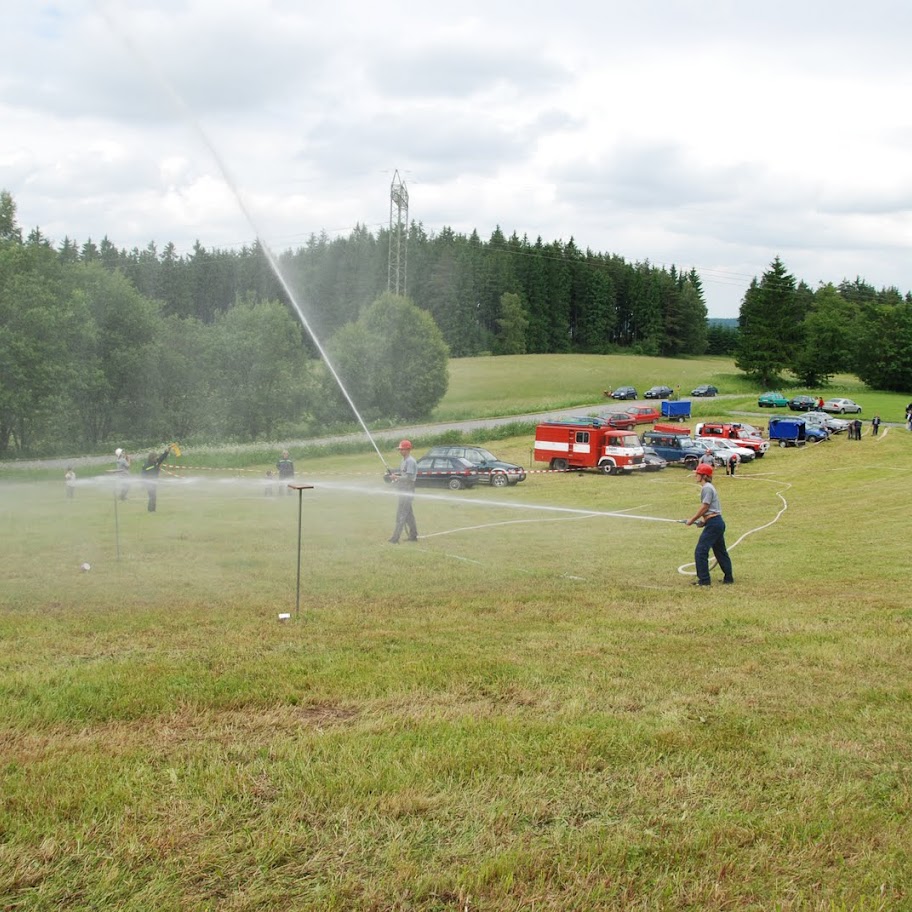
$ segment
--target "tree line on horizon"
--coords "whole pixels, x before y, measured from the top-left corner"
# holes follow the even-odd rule
[[[125,251],[105,237],[98,244],[65,239],[55,247],[36,227],[23,238],[12,195],[1,191],[0,208],[0,457],[14,455],[173,439],[245,441],[305,434],[351,423],[350,409],[329,376],[259,241],[236,251],[209,250],[197,242],[189,255],[180,257],[172,243]],[[699,275],[576,248],[574,241],[534,242],[495,230],[488,242],[445,229],[431,236],[416,222],[408,228],[407,302],[388,300],[389,233],[358,227],[346,237],[313,236],[301,247],[278,255],[281,273],[317,338],[341,366],[343,382],[359,390],[358,408],[372,422],[426,419],[445,392],[446,357],[534,353],[628,353],[663,356],[736,355],[744,372],[766,382],[787,371],[824,382],[831,373],[857,367],[845,343],[834,357],[834,301],[851,300],[856,336],[883,306],[909,305],[895,290],[878,292],[860,282],[812,291],[778,266],[747,290],[737,330],[709,324]],[[404,350],[398,327],[415,327],[421,345],[408,345],[411,392],[397,388],[390,378]]]

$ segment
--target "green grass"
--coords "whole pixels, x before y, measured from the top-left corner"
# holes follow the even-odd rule
[[[676,359],[626,355],[525,355],[455,359],[450,362],[450,388],[434,414],[437,421],[496,415],[511,415],[599,402],[605,389],[634,384],[642,395],[651,386],[662,383],[681,388],[682,399],[698,384],[712,382],[728,391],[748,391],[751,387],[734,368],[730,359]]]
[[[583,511],[672,519],[693,515],[698,485],[680,468],[638,477],[535,473],[516,489],[445,492],[415,502],[422,540],[416,545],[388,545],[395,507],[375,454],[345,454],[298,461],[298,474],[315,488],[304,492],[301,615],[283,624],[277,614],[295,611],[298,497],[263,497],[260,470],[193,470],[191,483],[164,482],[154,516],[138,486],[118,510],[106,485],[87,479],[69,503],[60,480],[6,481],[0,490],[0,908],[37,910],[80,909],[760,910],[905,909],[912,900],[911,610],[907,593],[912,434],[892,427],[882,439],[837,440],[802,451],[774,449],[733,478],[718,478],[731,547],[734,562],[737,586],[695,590],[677,568],[690,562],[698,531],[680,525]],[[499,441],[497,454],[529,465],[530,436]],[[745,398],[707,405],[719,416]]]

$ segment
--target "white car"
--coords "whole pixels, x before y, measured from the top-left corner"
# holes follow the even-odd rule
[[[725,454],[733,451],[737,453],[741,462],[745,462],[753,460],[756,455],[755,451],[746,447],[740,446],[734,441],[726,438],[708,437],[698,437],[694,439],[695,446],[710,449],[719,461],[723,463]]]
[[[862,407],[851,399],[845,398],[835,398],[825,401],[822,407],[822,411],[829,413],[837,413],[842,414],[847,413],[862,413]]]
[[[832,433],[841,433],[847,430],[851,422],[820,411],[812,411],[806,413],[803,417],[808,426],[822,427]]]

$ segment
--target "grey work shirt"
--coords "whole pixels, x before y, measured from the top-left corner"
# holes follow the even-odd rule
[[[701,491],[701,503],[707,505],[707,510],[705,515],[721,515],[721,503],[717,491],[711,482],[707,482],[703,484]]]
[[[417,472],[417,461],[410,455],[402,459],[398,472],[398,476],[397,487],[403,491],[413,491],[415,487]]]

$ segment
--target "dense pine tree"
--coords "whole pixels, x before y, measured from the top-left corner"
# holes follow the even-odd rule
[[[763,386],[776,385],[783,371],[793,363],[799,346],[795,336],[803,318],[795,278],[787,272],[780,259],[776,257],[768,270],[759,281],[753,280],[744,298],[739,315],[739,339],[736,366]]]

